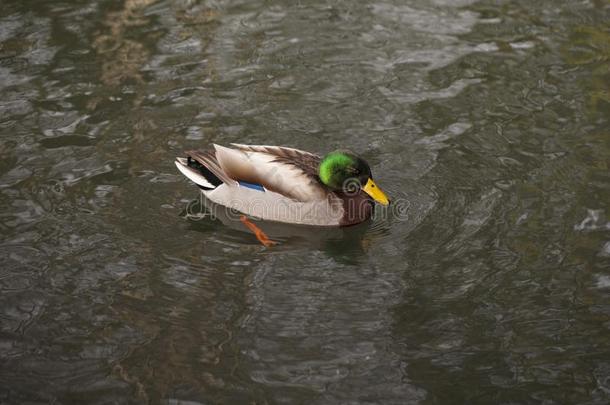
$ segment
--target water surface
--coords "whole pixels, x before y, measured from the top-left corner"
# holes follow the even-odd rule
[[[65,1],[3,0],[0,14],[0,398],[1,403],[250,403],[265,404],[608,403],[610,394],[610,77],[610,4],[606,1],[505,1],[393,0],[369,2],[321,1]],[[348,146],[369,160],[376,178],[394,199],[408,202],[405,214],[380,215],[371,224],[337,235],[283,237],[277,246],[267,250],[250,234],[194,212],[199,192],[173,167],[174,156],[211,143],[281,144],[321,153]]]

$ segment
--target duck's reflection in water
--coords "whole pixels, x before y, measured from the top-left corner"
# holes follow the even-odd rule
[[[304,248],[322,250],[337,260],[353,262],[366,253],[373,240],[379,232],[368,232],[371,228],[371,219],[356,225],[344,227],[320,227],[290,224],[270,221],[265,221],[247,216],[247,222],[251,223],[273,242],[272,249],[277,250],[290,250]],[[245,223],[243,214],[220,205],[214,203],[202,196],[201,199],[190,201],[181,214],[188,219],[193,229],[200,232],[208,232],[220,230],[216,225],[220,223],[232,231],[226,231],[226,238],[238,238],[240,243],[260,244],[251,228]]]

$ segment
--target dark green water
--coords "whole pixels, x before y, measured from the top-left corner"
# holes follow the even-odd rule
[[[610,2],[603,0],[546,1],[390,0],[383,2],[331,1],[92,1],[0,1],[0,403],[337,404],[606,404],[610,397]],[[213,143],[279,144],[319,152],[348,147],[362,154],[371,164],[377,180],[395,200],[408,201],[406,213],[382,212],[372,223],[337,235],[294,234],[267,250],[250,234],[192,212],[199,192],[174,169],[174,156]]]

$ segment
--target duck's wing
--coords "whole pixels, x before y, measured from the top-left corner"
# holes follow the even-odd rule
[[[304,202],[328,198],[329,190],[320,181],[318,175],[318,169],[320,157],[314,154],[296,149],[274,146],[231,144],[236,148],[229,148],[218,145],[213,145],[216,151],[215,155],[219,165],[230,178],[239,182],[245,182],[259,184],[265,188],[295,200]]]

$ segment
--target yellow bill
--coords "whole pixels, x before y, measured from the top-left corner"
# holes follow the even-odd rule
[[[388,205],[390,201],[386,194],[379,188],[370,177],[367,182],[363,187],[362,190],[370,196],[377,202],[383,205]]]

